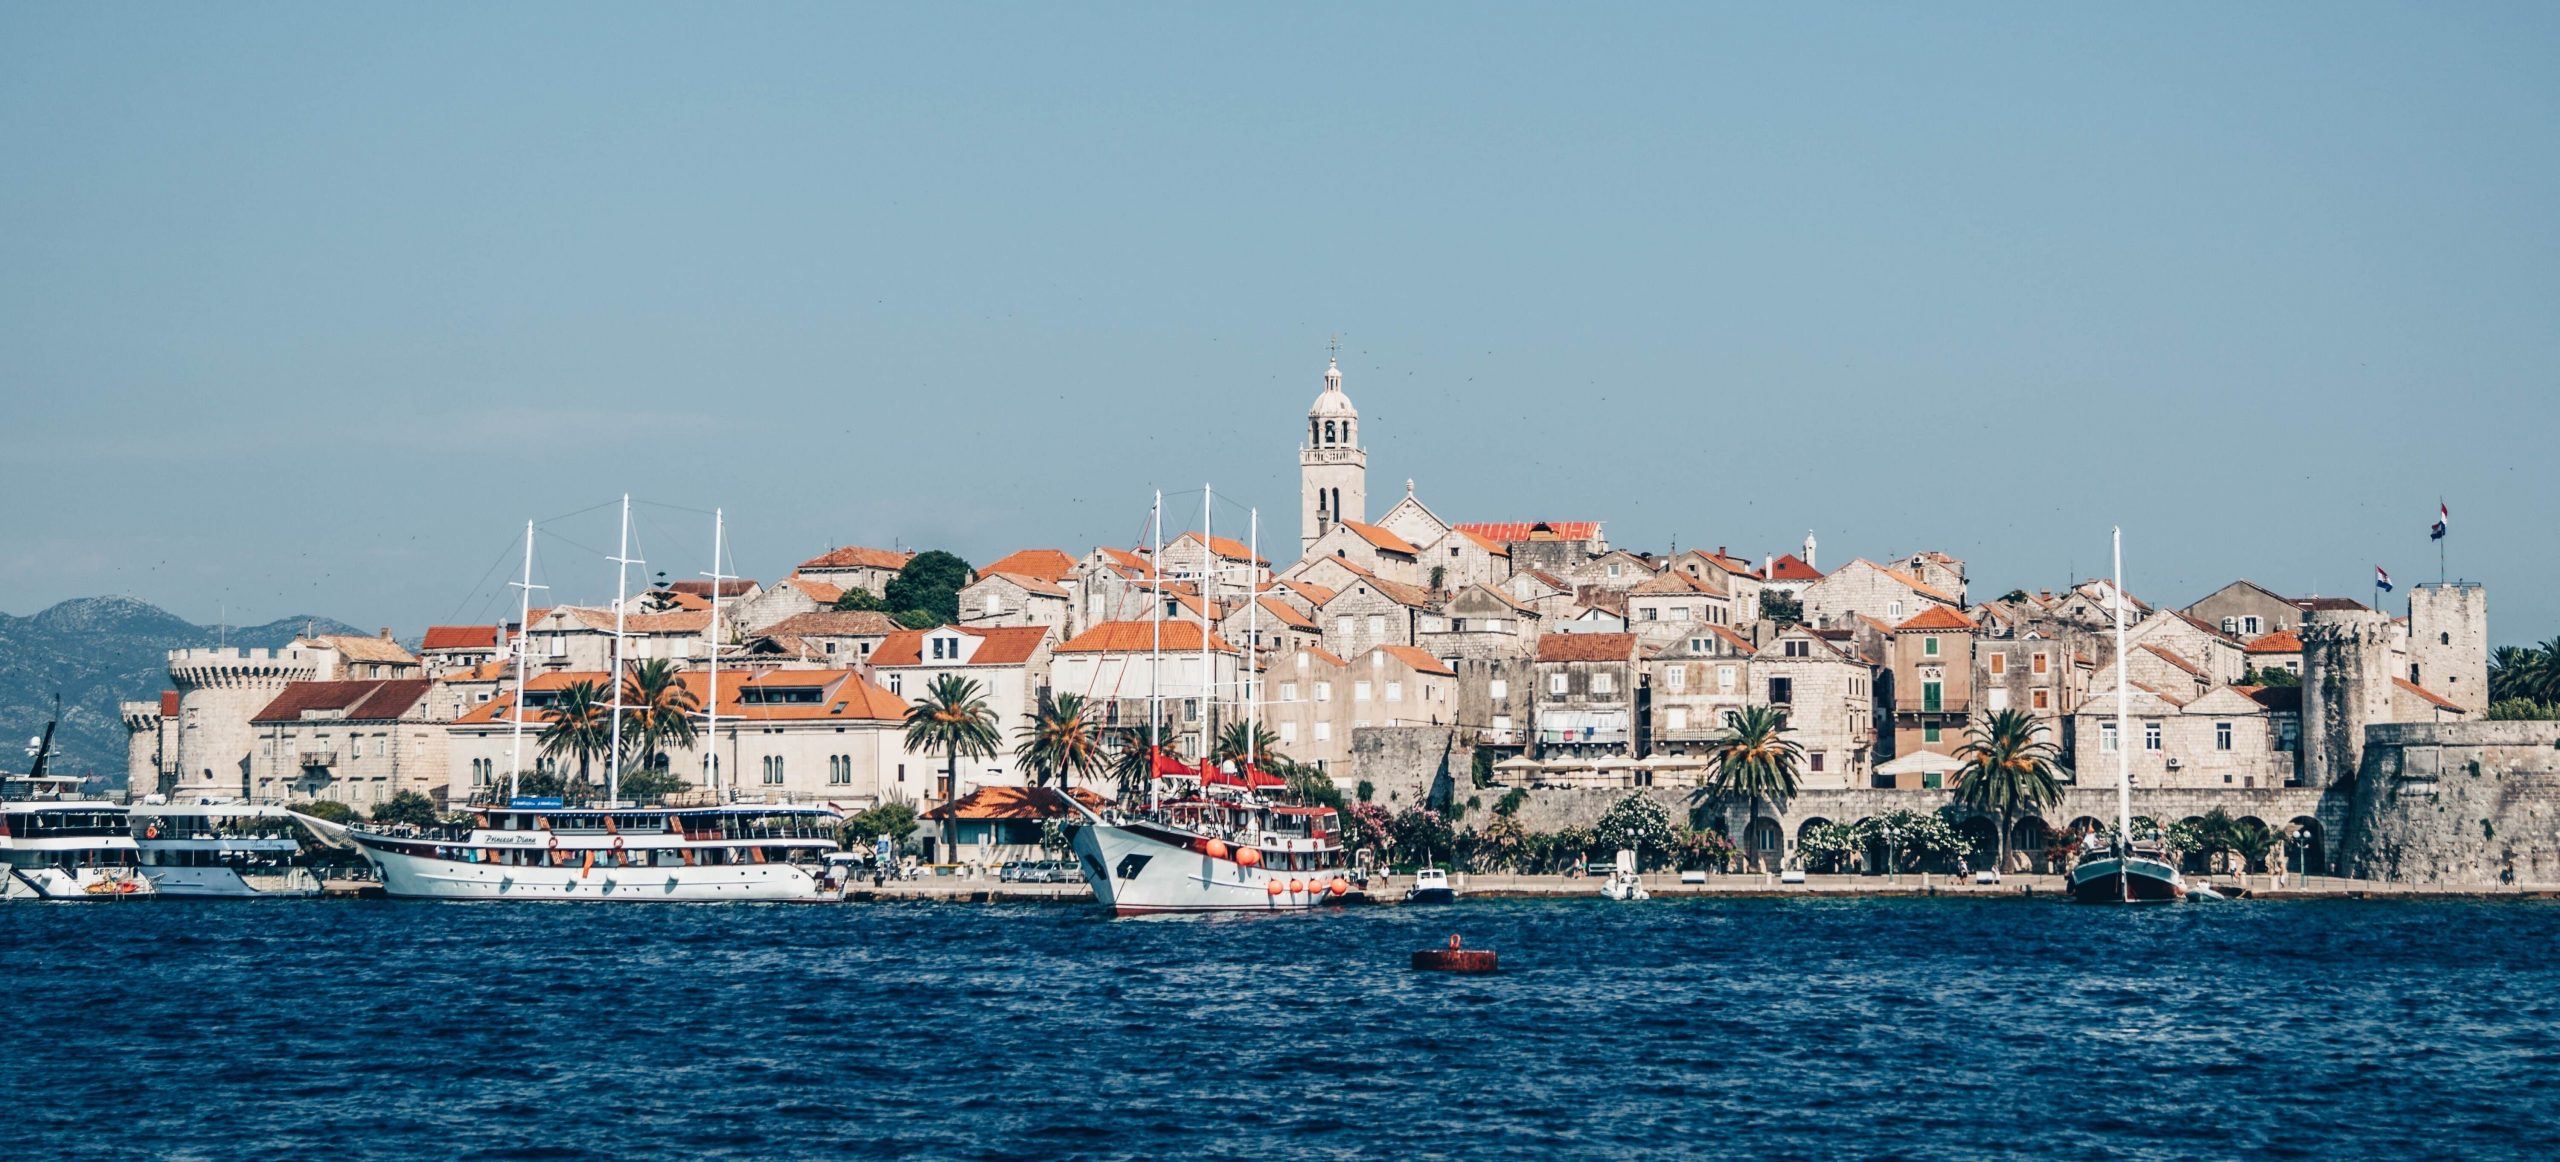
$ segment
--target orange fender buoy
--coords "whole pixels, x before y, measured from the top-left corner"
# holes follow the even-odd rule
[[[1276,880],[1268,882],[1266,886],[1268,895],[1276,898],[1284,892],[1284,885]]]
[[[1228,857],[1229,853],[1227,846],[1223,841],[1213,838],[1206,841],[1203,850],[1206,855],[1214,859],[1224,859]]]
[[[1331,881],[1331,892],[1336,895],[1346,895],[1351,891],[1351,886],[1347,879],[1341,877],[1337,877]]]
[[[1304,894],[1307,889],[1307,884],[1302,879],[1292,879],[1289,883],[1289,891],[1293,894]]]
[[[1258,866],[1262,861],[1262,854],[1258,848],[1248,846],[1239,848],[1235,853],[1235,861],[1245,867],[1251,867]]]

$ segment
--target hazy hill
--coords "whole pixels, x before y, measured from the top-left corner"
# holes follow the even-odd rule
[[[9,746],[0,769],[23,772],[28,761],[22,744],[42,732],[55,692],[62,697],[63,720],[57,735],[57,773],[104,775],[114,787],[124,782],[126,742],[117,707],[119,701],[149,699],[168,687],[164,654],[168,649],[221,644],[267,648],[284,646],[307,628],[323,633],[362,633],[332,619],[296,616],[257,626],[219,629],[191,624],[154,606],[127,596],[72,599],[25,618],[0,613],[0,742]]]

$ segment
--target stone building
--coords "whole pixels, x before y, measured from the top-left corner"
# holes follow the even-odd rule
[[[506,627],[494,625],[466,625],[462,626],[431,626],[425,631],[418,656],[426,677],[440,679],[454,672],[470,670],[509,655]]]
[[[1533,570],[1563,579],[1585,562],[1609,552],[1601,521],[1539,521],[1535,522],[1463,522],[1453,527],[1505,546],[1514,573]]]
[[[861,589],[884,597],[887,583],[897,577],[916,554],[898,550],[886,550],[856,546],[845,546],[834,549],[800,564],[790,576],[832,587],[837,590]]]
[[[1639,555],[1622,550],[1611,550],[1591,557],[1563,572],[1561,576],[1574,587],[1583,600],[1590,602],[1592,593],[1625,594],[1651,580],[1659,570],[1653,562]]]
[[[1742,626],[1760,618],[1760,595],[1766,584],[1761,573],[1746,560],[1732,556],[1720,545],[1714,552],[1694,549],[1678,554],[1668,563],[1668,568],[1688,575],[1727,595],[1731,605],[1731,619],[1723,624]]]
[[[2266,634],[2248,642],[2245,647],[2246,666],[2250,669],[2260,671],[2281,670],[2298,676],[2302,671],[2302,642],[2299,634],[2289,628]]]
[[[2183,611],[2164,608],[2155,610],[2127,628],[2126,639],[2129,646],[2155,646],[2183,660],[2202,673],[2208,685],[2236,684],[2244,675],[2248,664],[2243,640],[2221,632],[2214,625]],[[2112,635],[2097,638],[2102,663],[2112,659]]]
[[[1031,576],[990,571],[981,573],[977,580],[957,593],[959,617],[961,624],[982,627],[1042,626],[1063,628],[1070,622],[1075,596],[1061,584]]]
[[[1323,389],[1308,412],[1308,434],[1300,452],[1302,505],[1302,554],[1311,553],[1316,542],[1339,521],[1366,521],[1365,486],[1366,451],[1358,444],[1358,412],[1343,390],[1338,361],[1329,359]]]
[[[2249,789],[2284,787],[2293,777],[2294,756],[2268,707],[2233,687],[2219,686],[2191,697],[2170,694],[2141,683],[2132,684],[2126,704],[2128,739],[2117,736],[2115,692],[2110,682],[2078,708],[2070,723],[2074,772],[2080,784],[2113,787],[2120,748],[2136,788]]]
[[[1463,529],[1451,528],[1432,541],[1420,542],[1420,558],[1426,582],[1443,591],[1453,591],[1479,584],[1499,584],[1510,576],[1510,559],[1508,547]]]
[[[1282,657],[1297,650],[1322,646],[1323,634],[1314,619],[1277,594],[1283,592],[1276,586],[1249,602],[1237,602],[1223,614],[1215,628],[1219,636],[1248,650],[1255,668],[1266,668]]]
[[[1610,755],[1637,758],[1643,756],[1646,703],[1638,639],[1629,633],[1551,634],[1539,638],[1535,664],[1535,748],[1538,757],[1593,758]]]
[[[1313,618],[1324,635],[1323,647],[1337,656],[1352,657],[1380,645],[1413,645],[1433,607],[1433,596],[1428,590],[1373,576],[1353,578],[1317,609]]]
[[[1774,706],[1785,712],[1792,739],[1803,748],[1805,759],[1799,781],[1806,789],[1837,789],[1864,785],[1870,776],[1876,728],[1875,663],[1857,653],[1852,643],[1832,640],[1802,625],[1777,630],[1754,654],[1747,672],[1752,704]]]
[[[1457,705],[1453,720],[1479,744],[1516,751],[1525,744],[1535,683],[1534,648],[1541,635],[1538,611],[1516,602],[1492,585],[1476,584],[1449,594],[1438,617],[1417,638],[1418,647],[1450,666],[1456,679]]]
[[[1329,772],[1341,772],[1350,758],[1353,732],[1374,727],[1450,725],[1457,714],[1457,681],[1453,667],[1411,646],[1381,646],[1347,661],[1320,649],[1300,651],[1282,660],[1267,678],[1269,692],[1265,718],[1279,740],[1281,753]]]
[[[159,793],[181,801],[208,798],[248,799],[257,794],[252,757],[258,738],[251,719],[297,683],[421,678],[420,661],[387,638],[356,635],[307,635],[280,649],[181,649],[168,652],[167,665],[177,704],[124,704],[122,717],[128,729],[128,771],[151,770],[153,781],[130,785],[136,793]]]
[[[1378,526],[1414,545],[1426,546],[1437,542],[1453,528],[1415,496],[1415,482],[1409,478],[1405,483],[1405,496],[1374,523]]]
[[[1515,602],[1535,609],[1542,619],[1569,616],[1578,606],[1573,587],[1562,579],[1539,570],[1526,570],[1515,573],[1499,586]]]
[[[1962,560],[1942,552],[1924,550],[1888,563],[1887,568],[1914,578],[1926,586],[1951,597],[1957,607],[1966,605],[1968,593],[1966,567]]]
[[[1055,647],[1050,658],[1050,686],[1055,692],[1081,694],[1101,709],[1105,726],[1143,728],[1150,724],[1149,698],[1162,699],[1161,734],[1167,750],[1197,759],[1228,717],[1219,706],[1233,700],[1241,689],[1242,651],[1195,621],[1106,621]]]
[[[1337,558],[1350,561],[1382,578],[1406,585],[1423,586],[1429,575],[1421,563],[1421,549],[1382,527],[1354,520],[1341,520],[1335,522],[1308,547],[1304,555],[1309,558]]]
[[[2312,788],[2337,788],[2360,768],[2366,728],[2383,724],[2456,720],[2476,716],[2468,704],[2445,693],[2459,686],[2469,698],[2484,699],[2486,664],[2486,597],[2481,585],[2466,583],[2412,588],[2410,621],[2404,624],[2358,605],[2346,608],[2315,607],[2303,613],[2298,633],[2303,647],[2301,688],[2302,776]],[[2420,685],[2411,674],[2442,685]]]
[[[1644,662],[1649,692],[1649,748],[1654,754],[1699,755],[1724,734],[1731,715],[1751,703],[1750,662],[1758,647],[1725,626],[1705,625],[1661,645]]]
[[[1859,614],[1891,624],[1901,623],[1933,605],[1954,609],[1962,604],[1951,594],[1930,586],[1911,575],[1860,558],[1805,586],[1800,595],[1805,621],[1818,627],[1835,628],[1847,626]]]
[[[871,681],[903,701],[901,708],[923,702],[937,680],[949,674],[975,683],[981,700],[992,713],[1003,740],[996,755],[967,761],[962,772],[974,786],[1019,785],[1026,782],[1015,761],[1013,750],[1031,724],[1040,691],[1048,687],[1054,640],[1048,626],[1004,627],[944,626],[929,630],[903,630],[889,636],[867,661]],[[927,796],[938,803],[967,793],[968,789],[937,783]],[[911,763],[929,760],[929,755],[912,754],[905,757]]]
[[[538,670],[608,671],[612,668],[617,617],[611,609],[562,606],[539,612],[525,632],[532,667]],[[708,660],[713,642],[728,636],[713,627],[712,615],[708,610],[657,614],[625,612],[619,620],[624,661],[659,659],[693,662]]]
[[[796,575],[786,576],[773,587],[741,602],[733,608],[724,605],[721,619],[741,633],[755,633],[799,614],[832,610],[843,595],[844,588],[829,581]]]
[[[424,677],[295,682],[248,720],[253,736],[243,798],[258,802],[331,800],[368,810],[407,790],[441,797],[448,784],[445,724],[428,715],[426,695],[432,683]]]
[[[819,668],[840,668],[867,662],[882,643],[903,629],[891,615],[875,611],[828,611],[801,613],[764,628],[756,637],[783,644],[782,653],[805,665],[813,664]]]
[[[1721,578],[1705,579],[1674,567],[1663,571],[1626,592],[1625,616],[1629,627],[1651,649],[1688,637],[1698,627],[1733,625],[1736,611],[1729,593],[1723,588]]]

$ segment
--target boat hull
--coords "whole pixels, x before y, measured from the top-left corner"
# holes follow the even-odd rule
[[[796,864],[781,862],[692,867],[644,867],[518,866],[439,859],[391,850],[360,834],[354,837],[380,872],[386,895],[401,898],[464,900],[510,899],[627,902],[794,901],[819,899],[821,892],[813,872]]]
[[[1451,904],[1456,902],[1457,896],[1453,889],[1445,887],[1412,889],[1405,897],[1405,903],[1420,905]]]
[[[1331,870],[1273,871],[1236,864],[1129,828],[1094,822],[1075,830],[1072,844],[1080,869],[1099,903],[1121,916],[1195,912],[1266,912],[1303,911],[1331,900],[1330,881],[1341,873]],[[1270,890],[1274,881],[1282,886],[1278,893]],[[1292,881],[1300,885],[1299,891],[1288,890]]]
[[[220,898],[309,897],[321,894],[322,886],[316,876],[306,868],[290,868],[276,872],[256,872],[245,874],[228,867],[146,866],[144,872],[159,895],[171,898]]]
[[[2082,861],[2072,869],[2069,880],[2070,891],[2075,902],[2097,904],[2177,902],[2187,894],[2181,877],[2174,867],[2160,861],[2142,858],[2124,859],[2110,856]]]
[[[127,867],[69,869],[58,867],[13,868],[7,873],[9,882],[5,898],[68,901],[96,901],[156,895],[152,882],[133,868]]]

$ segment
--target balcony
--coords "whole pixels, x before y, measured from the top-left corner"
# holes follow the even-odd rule
[[[338,761],[338,752],[333,748],[326,749],[303,749],[298,754],[298,765],[306,769],[322,769],[334,767]]]

